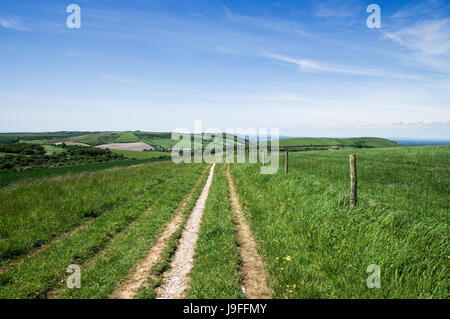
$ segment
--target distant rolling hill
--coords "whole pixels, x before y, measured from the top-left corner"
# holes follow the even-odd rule
[[[374,148],[389,147],[400,146],[395,142],[387,139],[374,137],[366,137],[344,138],[312,138],[304,137],[302,138],[293,138],[283,139],[279,141],[280,148],[317,148],[321,149],[328,148]]]
[[[152,149],[165,151],[170,150],[180,141],[171,139],[173,133],[167,132],[155,132],[127,131],[125,132],[104,132],[88,134],[84,138],[79,140],[78,142],[87,144],[93,146],[100,146],[109,144],[126,143],[139,143],[137,142],[145,143],[153,148]],[[224,134],[223,138],[224,144],[232,142],[232,139],[228,140]],[[204,140],[203,147],[211,142]],[[237,139],[235,135],[233,139]],[[184,146],[188,147],[189,145]]]
[[[87,144],[92,146],[96,146],[104,144],[121,143],[127,143],[142,142],[133,132],[125,131],[127,132],[106,132],[92,133],[88,134],[82,139],[78,140],[78,142]]]
[[[80,145],[93,146],[101,148],[108,147],[114,150],[114,145],[119,145],[119,149],[140,150],[148,148],[147,144],[151,150],[162,151],[169,151],[180,141],[171,139],[172,133],[168,132],[152,132],[132,131],[110,132],[61,132],[39,133],[14,133],[0,134],[0,144],[4,143],[8,144],[21,142],[34,143],[49,145],[56,145],[62,143]],[[288,148],[292,149],[313,150],[340,148],[374,148],[400,146],[395,142],[384,138],[368,137],[344,138],[313,138],[304,137],[300,138],[290,138],[280,139],[279,144],[282,150]],[[223,135],[224,145],[231,144],[234,139],[246,144],[248,147],[249,141],[242,142],[242,137],[238,140],[236,136],[227,139],[226,134]],[[203,140],[203,147],[210,144],[212,141]]]

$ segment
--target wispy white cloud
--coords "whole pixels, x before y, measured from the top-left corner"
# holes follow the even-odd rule
[[[372,69],[360,68],[325,63],[304,59],[298,59],[282,55],[263,52],[262,55],[269,58],[276,60],[293,64],[299,66],[301,70],[306,71],[315,71],[335,73],[351,74],[355,75],[384,77],[402,79],[408,79],[415,80],[419,79],[417,76],[407,75],[376,70]]]
[[[431,0],[433,1],[412,2],[404,6],[398,10],[393,14],[389,16],[389,18],[398,21],[414,18],[412,19],[416,20],[418,15],[419,13],[421,17],[436,18],[441,17],[446,15],[446,11],[449,8],[444,6],[446,0]]]
[[[23,31],[27,29],[17,18],[10,17],[10,18],[4,16],[0,16],[0,26],[9,29],[18,30]]]
[[[413,26],[401,28],[397,30],[389,32],[389,31],[384,32],[384,36],[388,39],[408,50],[411,52],[405,59],[411,59],[421,64],[432,68],[440,72],[446,73],[450,73],[450,18],[438,19],[422,21]]]
[[[444,55],[450,53],[450,19],[443,19],[439,20],[431,20],[422,22],[414,26],[401,29],[395,32],[386,32],[385,36],[401,45],[421,54],[435,56]]]

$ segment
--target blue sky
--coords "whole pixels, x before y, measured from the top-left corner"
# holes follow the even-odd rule
[[[53,1],[5,0],[0,2],[0,131],[113,130],[170,131],[181,126],[192,130],[194,120],[202,120],[205,128],[279,128],[282,135],[311,136],[364,136],[450,138],[450,3],[446,1],[362,1],[350,0],[328,1],[261,1],[226,0],[154,1],[145,0]],[[81,6],[81,29],[68,29],[66,8],[71,2]],[[373,2],[381,7],[381,29],[368,29],[366,7]]]

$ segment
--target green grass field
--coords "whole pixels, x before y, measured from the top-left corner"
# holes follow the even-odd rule
[[[231,173],[245,214],[265,263],[271,298],[448,298],[448,244],[447,225],[450,182],[450,146],[427,147],[396,147],[390,148],[290,152],[289,173],[284,173],[284,153],[280,153],[280,169],[273,175],[260,175],[261,164],[231,164]],[[0,298],[109,298],[135,271],[187,195],[192,194],[183,211],[183,220],[165,244],[160,256],[149,270],[149,276],[136,293],[135,298],[156,298],[158,286],[163,285],[165,271],[170,270],[172,258],[181,240],[181,234],[207,178],[208,164],[176,164],[170,161],[72,174],[55,177],[34,178],[0,188]],[[241,270],[243,261],[239,253],[239,242],[234,215],[231,211],[224,164],[217,164],[212,184],[203,214],[195,250],[195,255],[186,293],[186,298],[244,298]],[[349,208],[349,153],[356,154],[358,177],[358,206]],[[81,265],[83,286],[79,289],[66,288],[66,267],[71,264]],[[369,289],[365,283],[369,275],[366,270],[371,263],[381,267],[381,289]]]
[[[125,168],[64,179],[58,179],[3,191],[0,196],[6,196],[11,192],[16,193],[17,202],[13,201],[6,207],[2,206],[2,222],[1,261],[4,272],[0,276],[0,298],[30,298],[47,296],[60,285],[68,262],[82,264],[89,269],[89,265],[96,265],[103,262],[110,272],[103,272],[103,276],[110,274],[117,280],[119,268],[125,276],[128,268],[119,262],[116,268],[110,266],[114,259],[121,256],[132,266],[134,259],[142,255],[163,224],[170,217],[178,203],[190,188],[203,170],[204,165],[176,165],[172,163],[156,163],[134,168]],[[40,209],[47,215],[45,219],[39,218],[43,213],[32,214],[29,209],[17,205],[21,195],[25,190],[28,194],[43,195],[53,199]],[[107,289],[112,289],[116,282],[112,280],[99,281],[97,275],[91,280],[94,287],[83,290],[82,294],[87,294],[91,297],[102,297]],[[27,259],[17,266],[8,268],[11,259],[20,258],[29,250],[46,243],[58,236],[62,239],[32,258]],[[70,236],[61,235],[88,219],[94,220],[78,232]],[[90,272],[86,272],[86,287],[90,287],[88,278]],[[24,237],[20,240],[14,239],[19,233]],[[32,196],[28,206],[35,206]],[[27,231],[27,225],[34,225],[31,231]],[[94,271],[98,274],[101,269],[93,267]],[[20,214],[22,219],[12,218]],[[66,211],[64,215],[58,214],[59,211]],[[108,287],[101,284],[108,282]],[[124,248],[127,253],[123,256]],[[117,255],[111,258],[110,254]]]
[[[156,161],[166,160],[155,157],[147,159],[113,161],[97,163],[86,164],[48,168],[44,168],[25,170],[17,171],[13,170],[0,172],[0,188],[10,184],[22,181],[30,181],[42,178],[59,176],[67,174],[71,174],[83,172],[98,171],[118,167],[124,167],[138,165]]]
[[[357,157],[359,192],[359,202],[356,209],[349,209],[349,170],[348,151],[302,152],[290,154],[290,172],[286,175],[281,167],[276,175],[259,175],[259,164],[232,165],[233,173],[246,212],[267,264],[272,295],[276,298],[448,298],[447,272],[448,240],[447,234],[448,196],[450,176],[450,146],[438,147],[351,150]],[[366,267],[371,264],[380,265],[382,274],[381,289],[367,289],[366,284]]]
[[[55,179],[42,180],[34,183],[23,184],[0,191],[0,196],[2,204],[0,208],[1,223],[0,228],[0,262],[6,261],[31,249],[47,242],[56,236],[80,224],[83,220],[98,216],[125,201],[141,194],[146,190],[163,181],[166,173],[173,175],[172,171],[163,168],[172,163],[162,163],[133,168],[116,169],[97,173],[83,173],[71,176],[65,176]],[[41,218],[44,213],[46,218]],[[24,233],[28,234],[23,238]],[[59,213],[64,210],[64,214]],[[152,178],[147,177],[144,173]]]
[[[200,177],[205,165],[194,165],[188,168],[185,164],[184,167],[178,168],[177,175],[170,184],[170,188],[166,188],[164,193],[158,192],[164,197],[156,199],[154,203],[147,212],[141,215],[123,232],[114,238],[111,242],[101,253],[90,259],[86,267],[84,267],[84,290],[79,290],[68,289],[64,284],[59,287],[62,298],[108,298],[125,278],[128,273],[145,254],[148,248],[155,244],[156,240],[164,225],[169,220],[184,197],[194,185],[195,181]],[[180,170],[184,170],[184,174],[180,174]]]
[[[112,150],[113,153],[121,154],[130,159],[143,159],[166,158],[170,159],[171,157],[171,153],[166,152],[148,151],[134,151],[116,150]]]

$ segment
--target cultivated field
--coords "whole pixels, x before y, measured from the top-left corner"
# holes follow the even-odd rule
[[[37,178],[7,185],[0,189],[0,298],[446,298],[448,294],[447,272],[448,252],[447,224],[450,171],[450,146],[430,147],[366,149],[313,152],[290,152],[289,173],[284,173],[284,153],[280,153],[281,164],[278,173],[271,175],[260,175],[261,164],[175,164],[169,161],[114,168],[91,172],[74,172],[56,177]],[[358,174],[358,203],[356,208],[349,208],[349,156],[350,152],[356,154]],[[369,289],[365,283],[369,274],[365,270],[372,263],[381,267],[381,289]],[[70,288],[66,286],[67,268],[71,263],[81,267],[81,288]]]
[[[145,143],[141,142],[134,142],[132,143],[120,143],[104,144],[96,146],[97,148],[104,149],[118,150],[127,151],[136,151],[153,150],[154,148]]]

